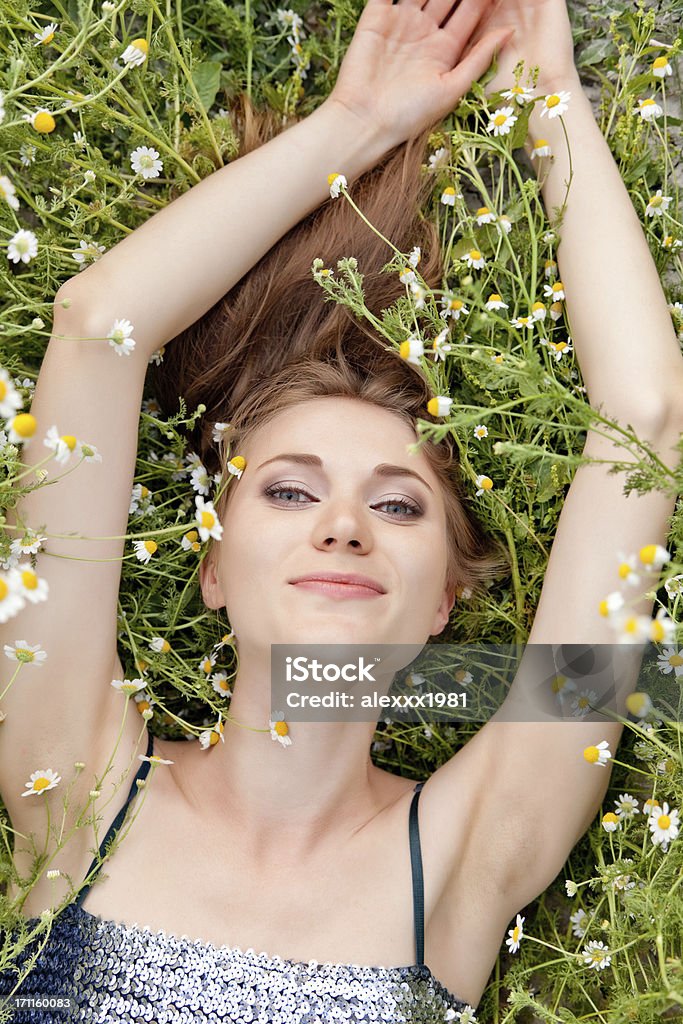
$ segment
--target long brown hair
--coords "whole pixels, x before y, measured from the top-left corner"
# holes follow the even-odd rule
[[[212,439],[214,422],[229,422],[230,456],[238,455],[249,434],[283,409],[309,399],[326,396],[345,396],[365,400],[395,413],[415,429],[417,419],[436,422],[426,409],[432,393],[424,374],[383,342],[345,306],[327,298],[310,271],[315,256],[332,268],[341,257],[355,256],[361,273],[366,306],[378,317],[406,291],[397,274],[380,273],[391,256],[385,244],[341,197],[323,204],[289,230],[231,290],[166,348],[162,364],[151,367],[152,384],[164,414],[175,414],[181,394],[192,411],[201,401],[207,408],[189,440],[210,474],[225,473],[225,447]],[[421,169],[430,128],[393,149],[379,164],[352,183],[354,200],[370,222],[402,252],[421,246],[420,274],[429,288],[441,287],[443,266],[437,230],[420,211],[433,186]],[[479,592],[509,564],[504,548],[487,535],[465,499],[454,441],[448,434],[441,442],[423,441],[421,449],[442,484],[448,531],[447,588]],[[245,93],[240,95],[229,112],[241,141],[239,157],[253,150],[282,130],[281,117],[271,110],[256,111]],[[226,487],[215,505],[221,519],[233,487]]]

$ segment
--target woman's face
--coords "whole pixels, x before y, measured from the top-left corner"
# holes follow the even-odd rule
[[[429,635],[442,632],[453,604],[453,594],[445,591],[447,548],[445,511],[440,485],[423,453],[409,454],[406,447],[417,440],[413,429],[394,413],[358,399],[323,396],[283,410],[252,434],[245,449],[230,453],[243,455],[247,464],[240,479],[232,477],[228,486],[232,491],[222,522],[223,536],[199,570],[203,595],[208,608],[225,606],[242,661],[248,650],[268,648],[274,643],[425,643]],[[292,583],[300,576],[327,572],[364,575],[384,591],[341,589],[319,584]],[[391,466],[408,472],[376,469]]]

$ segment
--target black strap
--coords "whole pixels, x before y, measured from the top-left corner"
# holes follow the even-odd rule
[[[113,821],[100,845],[97,856],[92,861],[85,877],[88,877],[93,869],[98,868],[90,881],[82,888],[76,901],[76,905],[80,906],[94,881],[102,862],[98,863],[99,857],[104,860],[106,845],[117,832],[123,821],[129,804],[138,793],[137,781],[145,779],[150,769],[150,761],[142,761],[140,766],[134,778],[126,800]],[[148,730],[148,741],[146,753],[147,758],[152,756],[153,744],[153,735]]]
[[[409,837],[412,875],[414,923],[416,950],[416,963],[421,966],[424,962],[424,885],[418,821],[418,801],[424,782],[419,782],[415,787],[409,814]]]

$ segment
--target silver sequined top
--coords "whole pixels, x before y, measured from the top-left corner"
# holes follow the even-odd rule
[[[415,965],[390,967],[294,961],[240,947],[218,946],[203,941],[100,918],[81,907],[89,885],[80,892],[78,901],[70,904],[53,919],[50,935],[33,968],[14,995],[70,996],[73,1009],[28,1007],[16,1009],[10,1019],[18,1024],[63,1024],[68,1020],[84,1024],[220,1024],[326,1024],[339,1021],[416,1022],[424,1024],[458,1020],[466,1005],[434,977],[422,958],[424,944],[422,867],[417,824],[417,803],[422,783],[417,783],[409,818],[417,958]],[[100,854],[123,820],[127,806],[138,790],[134,779],[129,797],[101,844]],[[0,971],[0,1006],[16,984],[15,971]],[[19,964],[37,947],[31,945],[20,955]],[[150,762],[143,762],[136,778],[144,777]]]

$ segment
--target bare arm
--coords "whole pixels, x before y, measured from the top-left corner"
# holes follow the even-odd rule
[[[328,175],[333,172],[343,173],[349,183],[377,164],[388,149],[381,136],[339,103],[329,99],[315,111],[262,146],[210,175],[153,216],[108,252],[99,261],[61,287],[57,299],[70,298],[69,320],[81,324],[86,316],[90,334],[104,338],[115,318],[126,318],[133,324],[137,350],[147,359],[155,350],[193,323],[240,280],[286,232],[329,197]]]
[[[568,110],[563,116],[570,141],[573,176],[560,233],[557,261],[565,293],[569,329],[592,406],[605,402],[605,413],[649,423],[666,404],[680,405],[680,384],[683,372],[680,348],[653,258],[637,214],[577,73],[554,84],[551,91],[566,90],[571,93]],[[530,153],[536,139],[543,138],[549,142],[554,158],[542,158],[539,174],[544,204],[551,221],[564,202],[570,171],[567,146],[560,118],[541,117],[538,103],[531,115],[525,149]]]

